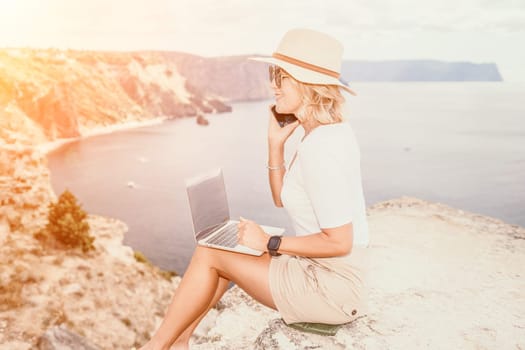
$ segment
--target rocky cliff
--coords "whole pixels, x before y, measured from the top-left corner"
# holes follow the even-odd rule
[[[28,231],[39,227],[47,211],[47,205],[55,196],[50,186],[49,171],[43,156],[30,147],[19,144],[8,144],[0,138],[0,243],[11,232],[22,230]]]
[[[131,249],[122,244],[123,236],[127,228],[125,224],[113,219],[94,216],[89,216],[90,234],[95,237],[95,251],[87,254],[44,247],[32,235],[45,225],[48,205],[55,197],[50,185],[45,156],[34,148],[15,141],[23,137],[12,134],[12,138],[0,139],[0,350],[21,350],[30,349],[47,329],[56,325],[62,325],[74,332],[89,338],[93,342],[104,349],[128,349],[143,343],[150,337],[161,317],[179,280],[150,265],[137,262]]]
[[[0,49],[0,120],[2,132],[23,130],[24,139],[32,144],[63,138],[77,137],[96,127],[112,125],[129,121],[140,121],[158,117],[176,118],[201,114],[230,111],[231,107],[224,103],[228,98],[201,88],[202,82],[197,81],[199,86],[194,86],[192,80],[180,71],[175,54],[169,55],[152,52],[120,53],[21,49]]]
[[[249,60],[247,56],[234,56],[206,58],[188,54],[170,53],[163,54],[177,64],[182,74],[187,77],[198,90],[213,96],[220,96],[230,101],[244,101],[266,99],[273,96],[268,80],[268,72],[265,64]]]

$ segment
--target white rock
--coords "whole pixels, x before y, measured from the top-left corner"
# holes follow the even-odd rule
[[[6,218],[2,217],[1,219],[0,217],[0,245],[3,245],[7,238],[10,233],[10,228]]]
[[[82,292],[83,289],[81,285],[77,283],[73,283],[73,284],[66,285],[63,289],[64,294],[73,294]]]
[[[32,348],[32,344],[15,340],[13,341],[9,341],[2,344],[0,344],[0,350],[28,350]]]

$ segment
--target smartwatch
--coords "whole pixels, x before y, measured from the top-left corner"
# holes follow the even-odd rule
[[[269,242],[268,240],[267,247],[268,251],[271,256],[279,256],[282,254],[278,253],[278,251],[279,248],[281,243],[281,238],[283,237],[276,235],[278,236],[274,236],[270,237]]]

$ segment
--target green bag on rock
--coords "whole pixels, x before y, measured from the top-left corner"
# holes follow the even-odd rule
[[[327,336],[334,336],[342,325],[338,324],[333,325],[331,324],[317,323],[313,323],[301,322],[288,324],[283,321],[286,325],[297,330],[310,333]]]

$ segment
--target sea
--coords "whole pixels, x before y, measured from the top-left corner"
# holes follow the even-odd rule
[[[64,145],[48,154],[53,189],[58,195],[65,189],[72,191],[87,212],[120,219],[130,227],[123,242],[141,252],[159,267],[183,273],[195,248],[195,244],[185,184],[186,180],[222,167],[232,218],[244,217],[264,224],[285,227],[287,234],[293,234],[293,229],[284,209],[275,207],[271,199],[267,169],[267,130],[271,100],[233,103],[231,113],[207,115],[209,126],[197,125],[195,118],[167,120],[163,123],[85,138]],[[355,133],[360,146],[363,185],[367,206],[383,201],[404,196],[410,196],[501,219],[507,223],[525,226],[525,83],[489,82],[394,82],[390,83],[356,83],[352,85],[359,95],[346,97],[345,114]],[[289,163],[304,131],[299,127],[286,143],[285,156]]]

